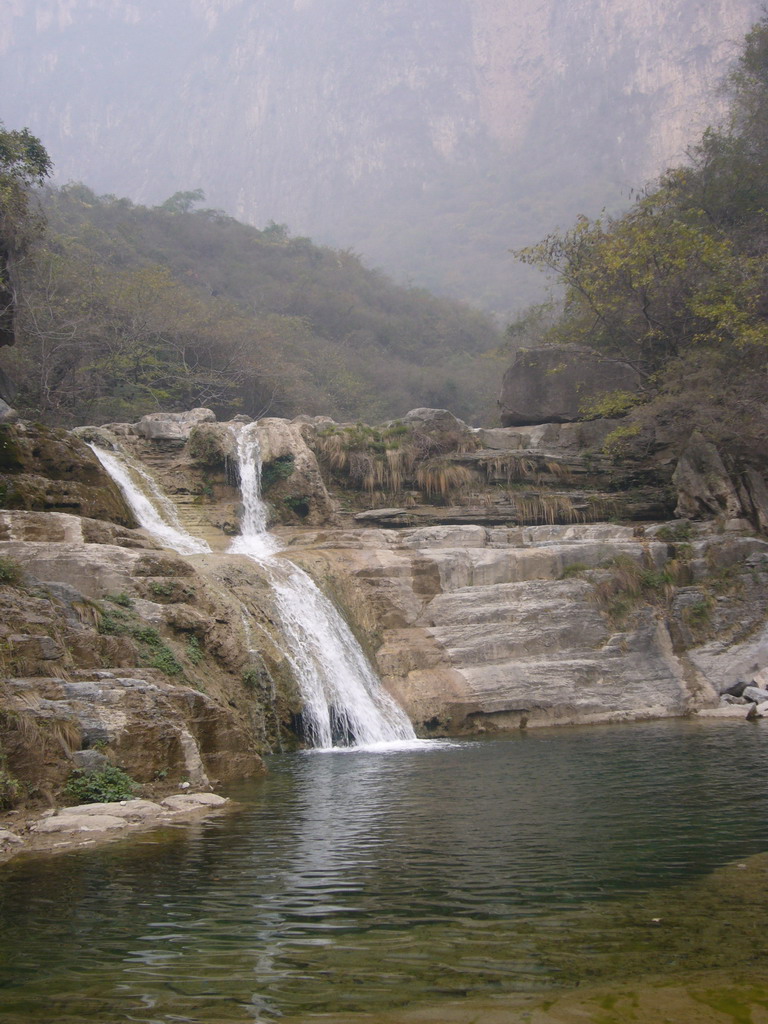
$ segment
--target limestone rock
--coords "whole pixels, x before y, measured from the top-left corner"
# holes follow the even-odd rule
[[[759,688],[755,686],[747,686],[743,691],[743,696],[748,700],[756,704],[760,704],[768,701],[768,691]]]
[[[8,423],[18,419],[18,412],[10,406],[7,402],[0,398],[0,423]]]
[[[165,798],[162,802],[163,806],[173,811],[183,811],[201,808],[219,808],[229,803],[227,799],[216,794],[202,792],[188,793],[178,794]]]
[[[112,831],[126,828],[128,822],[122,817],[105,813],[94,814],[84,813],[68,813],[40,819],[32,825],[32,831],[38,833],[50,833],[95,832]]]
[[[3,491],[3,507],[13,509],[67,512],[134,527],[135,521],[119,490],[103,469],[94,454],[80,438],[66,431],[21,422],[0,424],[0,481]]]
[[[739,518],[742,513],[741,503],[733,483],[715,446],[705,440],[699,432],[694,432],[680,457],[673,475],[673,482],[677,490],[678,500],[675,514],[682,518],[698,518],[724,515],[730,518]]]
[[[703,718],[722,719],[737,719],[746,720],[753,710],[753,705],[749,704],[745,705],[728,705],[712,708],[702,708],[697,711],[697,717]]]
[[[635,371],[623,363],[602,358],[595,353],[573,346],[553,346],[521,350],[504,375],[500,400],[502,427],[549,423],[561,423],[577,420],[585,403],[607,393],[619,390],[633,392],[637,390],[639,379]]]
[[[0,847],[7,846],[12,846],[23,845],[24,841],[22,837],[18,836],[16,833],[4,828],[0,828]]]
[[[211,410],[203,408],[198,408],[179,413],[153,413],[143,416],[136,426],[136,432],[141,436],[150,440],[175,441],[183,442],[188,439],[193,428],[197,425],[203,423],[215,422],[216,416]]]
[[[636,537],[632,528],[606,524],[488,529],[477,525],[432,527],[395,532],[378,530],[308,535],[288,549],[292,557],[333,583],[334,595],[363,635],[370,635],[383,680],[424,734],[513,729],[528,726],[625,720],[686,714],[691,708],[716,701],[714,689],[678,659],[665,626],[648,607],[639,607],[629,624],[618,630],[595,604],[590,572],[603,574],[602,564],[618,556],[661,567],[668,556],[667,544]]]
[[[447,409],[421,408],[415,408],[404,415],[403,421],[411,425],[417,425],[421,427],[428,433],[459,434],[468,434],[472,432],[465,422],[459,419]]]
[[[159,816],[164,812],[161,804],[145,799],[137,798],[129,800],[112,802],[100,802],[63,807],[57,810],[54,815],[43,816],[49,818],[56,816],[62,819],[74,817],[100,817],[106,815],[131,821],[144,821]]]

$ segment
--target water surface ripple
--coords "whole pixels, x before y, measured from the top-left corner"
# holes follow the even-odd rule
[[[242,813],[91,851],[11,863],[3,870],[0,903],[0,1005],[7,1021],[257,1022],[356,1011],[377,1012],[420,1001],[511,991],[532,991],[638,972],[722,967],[720,927],[728,927],[729,956],[753,948],[750,911],[713,903],[706,875],[727,862],[768,849],[768,790],[764,770],[768,730],[739,723],[673,723],[522,734],[503,741],[437,744],[396,750],[307,753],[272,758],[269,777],[232,791],[246,805]],[[649,921],[677,914],[675,930],[649,931]]]

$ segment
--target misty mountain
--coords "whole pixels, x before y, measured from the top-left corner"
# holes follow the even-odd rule
[[[207,202],[259,227],[273,220],[319,241],[351,249],[403,279],[504,311],[522,304],[538,288],[507,252],[529,243],[580,214],[627,203],[631,189],[684,155],[685,148],[720,111],[717,85],[762,3],[757,0],[519,0],[241,0],[8,0],[0,8],[1,116],[9,127],[27,125],[42,138],[54,159],[59,181],[82,180],[96,190],[155,205],[179,190],[203,188]]]

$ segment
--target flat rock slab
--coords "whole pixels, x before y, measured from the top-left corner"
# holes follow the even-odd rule
[[[0,847],[8,845],[19,845],[24,843],[24,839],[15,833],[9,830],[0,828]]]
[[[132,820],[144,820],[163,814],[165,809],[158,803],[144,799],[138,799],[116,802],[105,802],[79,805],[61,808],[56,812],[49,812],[46,818],[56,814],[60,817],[83,816],[94,816],[107,815]]]
[[[127,827],[128,822],[123,818],[108,814],[72,814],[56,815],[39,820],[32,825],[32,831],[36,833],[96,832],[110,831]]]
[[[752,704],[742,705],[729,705],[719,706],[721,707],[699,709],[697,713],[697,717],[702,718],[721,718],[746,719],[748,715],[753,709]]]
[[[227,799],[212,793],[186,793],[170,796],[162,801],[162,806],[174,811],[186,811],[201,808],[214,808],[224,806],[228,801]]]

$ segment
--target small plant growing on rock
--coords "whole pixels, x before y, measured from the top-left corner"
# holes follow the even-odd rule
[[[281,481],[289,478],[295,471],[295,459],[293,455],[284,455],[276,458],[262,467],[261,481],[263,489],[267,489],[273,485]]]
[[[667,542],[677,542],[690,540],[693,534],[693,528],[691,523],[686,520],[663,526],[657,530],[655,536],[660,540]]]
[[[574,562],[564,568],[559,577],[560,580],[565,580],[579,576],[586,571],[589,571],[589,567],[584,563],[578,562]]]
[[[122,769],[114,765],[109,765],[100,771],[88,772],[76,771],[70,777],[65,788],[65,793],[75,803],[116,802],[131,799],[137,787],[137,783]]]
[[[133,607],[134,602],[130,595],[123,592],[107,595],[105,599],[110,602],[119,606],[129,608]]]
[[[22,789],[21,785],[15,777],[3,767],[0,767],[0,809],[6,809],[14,807],[20,798]]]
[[[22,582],[23,576],[23,572],[20,565],[15,559],[8,557],[0,557],[0,585],[18,586]]]
[[[186,656],[191,663],[196,666],[204,659],[204,653],[197,637],[193,635],[188,638],[185,649]]]

